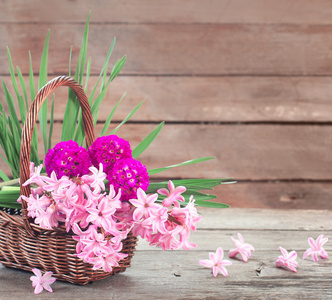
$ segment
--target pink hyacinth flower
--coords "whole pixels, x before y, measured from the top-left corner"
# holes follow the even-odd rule
[[[53,273],[54,272],[47,272],[43,275],[42,275],[40,270],[36,268],[35,268],[31,270],[33,271],[33,273],[37,276],[31,276],[30,279],[32,282],[32,286],[35,288],[34,293],[37,294],[41,293],[43,289],[45,289],[50,292],[53,292],[52,288],[49,286],[56,281],[56,278],[52,277]]]
[[[243,261],[246,262],[247,262],[251,255],[251,251],[255,251],[254,247],[250,244],[246,243],[244,243],[244,240],[241,234],[239,233],[237,233],[239,240],[234,239],[236,238],[231,237],[232,241],[233,241],[236,248],[229,251],[229,256],[230,258],[234,258],[237,254],[240,254]]]
[[[133,217],[134,221],[138,221],[143,217],[147,218],[151,215],[151,211],[154,210],[159,210],[161,206],[155,203],[158,197],[158,194],[155,194],[147,195],[142,188],[138,188],[137,193],[137,199],[132,199],[128,201],[131,203],[134,207],[135,205],[135,209],[133,213]]]
[[[225,267],[226,266],[232,265],[232,262],[231,262],[227,260],[223,260],[224,254],[224,250],[221,247],[217,248],[216,253],[210,252],[209,255],[210,259],[208,260],[200,260],[199,263],[206,267],[211,268],[212,270],[213,276],[215,277],[220,273],[225,276],[228,276],[228,273]]]
[[[179,207],[180,207],[180,205],[178,201],[184,202],[185,200],[183,196],[181,194],[185,192],[186,190],[187,189],[183,186],[179,186],[175,188],[175,187],[172,181],[170,179],[168,185],[168,191],[166,188],[162,188],[157,190],[157,193],[167,196],[162,202],[163,206],[168,207],[174,204],[174,206]]]
[[[280,251],[282,252],[283,256],[278,256],[278,258],[276,262],[276,267],[285,267],[296,273],[297,271],[297,269],[296,269],[298,265],[297,260],[296,262],[297,255],[296,251],[291,251],[289,254],[287,250],[281,247],[279,247]]]
[[[312,237],[308,238],[308,242],[311,247],[306,250],[303,256],[303,260],[304,259],[311,254],[313,261],[317,262],[318,260],[318,256],[319,256],[323,259],[325,259],[329,256],[323,247],[323,246],[328,240],[328,238],[324,238],[324,236],[322,233],[316,240],[316,242]]]
[[[87,218],[87,222],[89,223],[90,222],[97,226],[102,227],[107,231],[111,231],[113,226],[114,226],[114,221],[112,220],[112,216],[113,216],[115,212],[114,208],[108,205],[108,201],[107,198],[103,198],[99,204],[98,203],[98,208],[88,208],[87,210],[90,214]]]

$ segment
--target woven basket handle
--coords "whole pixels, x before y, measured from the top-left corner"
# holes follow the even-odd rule
[[[81,105],[83,122],[87,145],[89,147],[95,139],[92,115],[91,114],[91,109],[86,95],[81,85],[69,77],[63,76],[55,78],[47,83],[45,86],[40,89],[33,102],[30,107],[22,132],[20,162],[20,194],[30,197],[31,191],[30,185],[25,186],[21,185],[30,178],[30,163],[31,141],[36,119],[42,104],[47,97],[59,86],[68,86],[74,91]],[[27,203],[22,198],[22,212],[25,230],[31,235],[35,235],[30,224],[31,219],[27,215]]]

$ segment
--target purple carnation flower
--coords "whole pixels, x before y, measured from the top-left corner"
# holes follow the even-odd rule
[[[112,169],[108,174],[107,178],[109,181],[109,183],[113,185],[116,192],[121,188],[121,200],[124,201],[137,198],[137,189],[142,188],[145,192],[149,185],[149,176],[146,167],[139,161],[132,158],[127,158],[119,161],[114,165]]]
[[[115,163],[122,159],[131,158],[132,156],[131,150],[129,142],[115,135],[110,135],[108,136],[104,136],[97,138],[88,150],[92,164],[97,168],[99,168],[99,164],[102,163],[104,172],[107,173],[111,170]]]
[[[91,167],[91,163],[90,158],[88,152],[85,148],[79,146],[77,142],[70,140],[68,141],[64,141],[56,144],[54,148],[49,149],[44,162],[47,174],[51,176],[52,171],[56,171],[55,172],[58,178],[60,178],[63,176],[82,176],[89,173],[89,167]]]

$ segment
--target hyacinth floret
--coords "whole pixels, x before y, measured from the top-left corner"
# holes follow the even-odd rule
[[[149,185],[149,176],[146,167],[139,161],[132,158],[128,158],[119,161],[114,165],[112,170],[108,174],[107,178],[112,186],[113,185],[116,192],[121,188],[121,200],[126,201],[130,199],[137,199],[137,191],[140,187],[144,191],[146,191]]]
[[[89,168],[91,164],[90,158],[88,152],[85,148],[79,146],[77,142],[71,140],[67,141],[63,141],[57,144],[56,144],[54,148],[48,150],[45,159],[45,164],[46,172],[50,177],[53,170],[59,179],[63,176],[73,177],[78,176],[82,176],[89,173]]]
[[[120,160],[132,157],[132,153],[129,142],[121,138],[116,135],[110,135],[106,136],[98,137],[89,148],[88,151],[92,164],[97,168],[102,162],[105,173],[109,173],[109,171],[113,168],[114,164]]]

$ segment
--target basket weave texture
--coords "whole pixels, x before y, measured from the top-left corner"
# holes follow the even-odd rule
[[[126,258],[120,261],[118,267],[113,268],[112,272],[105,272],[101,270],[93,270],[93,266],[84,262],[75,256],[76,250],[76,242],[72,238],[73,232],[67,232],[63,226],[52,230],[45,229],[33,223],[33,220],[27,216],[27,203],[22,199],[22,210],[4,209],[0,211],[0,263],[7,267],[15,268],[30,271],[35,268],[45,271],[52,271],[57,279],[75,284],[84,285],[91,282],[103,279],[124,271],[129,267],[134,253],[137,242],[137,238],[130,232],[125,240],[123,240],[123,248],[121,252],[129,255]],[[84,128],[88,147],[92,144],[95,138],[90,106],[86,95],[82,87],[77,82],[70,78],[64,76],[60,76],[50,81],[40,90],[31,106],[25,123],[22,132],[21,150],[20,159],[20,173],[21,195],[29,196],[31,192],[30,185],[26,186],[21,185],[30,178],[30,162],[31,140],[33,131],[38,113],[44,100],[59,86],[68,86],[74,91],[81,105]]]

